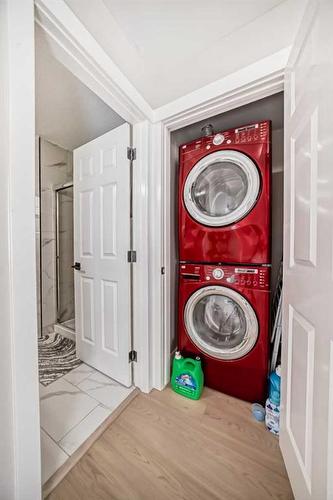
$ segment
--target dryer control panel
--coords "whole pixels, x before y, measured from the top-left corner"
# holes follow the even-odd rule
[[[180,264],[180,275],[183,280],[211,283],[238,288],[246,288],[262,290],[270,290],[270,268],[265,266],[246,266],[242,265],[236,266],[214,265]]]
[[[192,153],[197,150],[201,151],[205,150],[210,153],[225,147],[230,149],[233,145],[250,144],[264,144],[270,142],[270,121],[263,121],[228,130],[219,132],[209,136],[205,136],[186,144],[180,145],[180,153],[186,157],[188,153]]]

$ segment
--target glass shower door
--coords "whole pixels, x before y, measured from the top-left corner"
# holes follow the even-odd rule
[[[74,292],[74,272],[72,267],[74,260],[74,233],[73,200],[73,185],[67,185],[56,190],[56,214],[57,232],[56,236],[57,268],[57,318],[58,322],[72,329],[75,329],[75,315]]]

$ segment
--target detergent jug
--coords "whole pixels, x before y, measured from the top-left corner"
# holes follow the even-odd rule
[[[196,357],[195,359],[182,357],[180,352],[176,351],[173,363],[171,381],[171,386],[175,392],[191,399],[196,400],[200,398],[203,388],[204,377],[200,358]]]
[[[280,396],[281,374],[281,369],[279,365],[275,371],[270,374],[269,381],[269,396],[266,402],[266,415],[265,419],[268,430],[274,434],[279,435],[280,413]]]

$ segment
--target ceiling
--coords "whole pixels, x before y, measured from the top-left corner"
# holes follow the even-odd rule
[[[90,0],[64,0],[136,88],[154,109],[214,81],[288,46],[292,43],[305,6],[306,0],[93,0],[94,9]]]
[[[54,58],[48,46],[47,40],[41,29],[36,25],[36,130],[37,134],[66,149],[72,150],[125,122],[123,119],[110,108],[60,63]]]

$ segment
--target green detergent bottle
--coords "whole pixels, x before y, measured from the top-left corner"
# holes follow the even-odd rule
[[[173,363],[171,381],[171,386],[175,392],[191,399],[197,400],[200,398],[203,388],[204,377],[200,358],[198,357],[195,359],[182,357],[179,351],[176,351]]]

